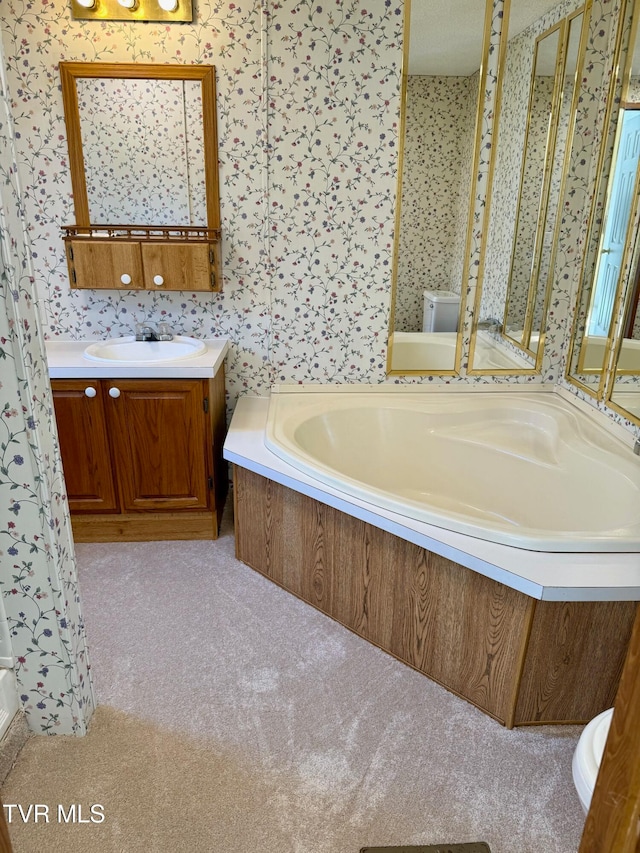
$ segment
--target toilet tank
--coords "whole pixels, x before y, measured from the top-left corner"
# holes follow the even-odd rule
[[[423,332],[452,332],[457,331],[460,295],[451,291],[441,290],[424,290]]]

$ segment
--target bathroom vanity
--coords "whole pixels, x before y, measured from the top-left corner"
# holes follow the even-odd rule
[[[208,340],[205,352],[192,358],[145,365],[92,363],[83,356],[88,342],[47,342],[47,352],[60,445],[73,530],[76,541],[95,541],[217,538],[228,481],[222,450],[226,428],[225,386],[223,361],[229,342]]]

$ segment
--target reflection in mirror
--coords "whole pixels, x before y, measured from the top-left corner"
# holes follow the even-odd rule
[[[640,288],[640,241],[637,237],[631,274],[627,289],[623,326],[616,359],[615,379],[610,400],[633,421],[640,424],[640,310],[639,306]]]
[[[615,356],[615,369],[610,396],[610,402],[627,417],[634,422],[640,424],[640,230],[640,168],[637,168],[634,176],[633,209],[630,215],[630,226],[628,230],[628,243],[623,253],[622,267],[626,272],[620,294],[622,301],[622,322],[618,331]],[[640,103],[634,113],[640,116]]]
[[[150,232],[156,227],[180,229],[184,238],[218,239],[220,223],[215,98],[215,67],[206,65],[59,62],[75,214],[74,232],[89,236],[114,225],[123,235],[127,228]]]
[[[401,122],[401,165],[399,177],[397,234],[390,347],[392,372],[450,372],[454,371],[466,242],[485,13],[484,3],[470,3],[466,0],[431,0],[405,4],[405,66],[403,72],[404,95]]]
[[[504,333],[524,349],[528,349],[531,327],[531,304],[534,291],[532,283],[537,277],[546,202],[551,173],[547,163],[555,132],[553,120],[558,89],[556,85],[556,71],[559,66],[563,29],[559,24],[535,40],[527,129],[525,139],[514,239],[505,310]]]
[[[90,222],[95,225],[113,224],[206,226],[207,222],[201,85],[199,81],[101,78],[79,78],[76,82],[82,148]]]
[[[628,16],[623,19],[622,37],[620,41],[621,53],[616,64],[618,69],[626,68],[624,78],[619,70],[614,78],[609,102],[611,106],[607,121],[607,142],[604,146],[598,167],[598,177],[590,219],[580,288],[573,325],[567,371],[567,379],[593,396],[604,396],[607,380],[607,365],[612,345],[612,337],[616,324],[616,306],[620,305],[618,297],[625,283],[621,280],[633,202],[634,186],[640,152],[640,80],[637,73],[638,61],[633,50],[629,50],[630,27]]]
[[[571,131],[576,74],[585,16],[582,8],[567,12],[568,3],[544,2],[536,4],[513,0],[502,84],[502,97],[483,281],[477,297],[471,352],[472,370],[494,372],[494,364],[486,358],[487,340],[492,340],[494,349],[499,348],[510,372],[530,372],[540,370],[546,314],[549,300],[558,221],[558,208],[563,188]]]
[[[553,158],[550,163],[551,176],[546,211],[542,218],[541,236],[537,275],[531,282],[531,295],[533,307],[528,332],[528,350],[537,356],[541,354],[545,321],[553,284],[550,277],[553,269],[560,222],[559,210],[564,188],[564,180],[568,167],[571,144],[571,123],[573,112],[573,101],[577,88],[577,72],[581,43],[586,17],[584,11],[579,11],[568,17],[568,30],[565,37],[565,54],[561,81],[560,102],[557,108],[558,117]]]

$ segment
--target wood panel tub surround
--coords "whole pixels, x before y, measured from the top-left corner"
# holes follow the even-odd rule
[[[548,602],[535,599],[241,467],[234,464],[234,494],[237,558],[364,638],[471,702],[506,726],[546,723],[584,723],[613,703],[636,610],[637,602]]]

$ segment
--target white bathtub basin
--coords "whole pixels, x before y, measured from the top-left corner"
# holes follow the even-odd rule
[[[552,393],[498,392],[429,392],[401,394],[377,392],[317,393],[272,393],[265,442],[273,453],[307,474],[343,492],[414,519],[483,539],[527,549],[549,551],[640,551],[640,462],[631,450],[571,404]]]
[[[175,336],[169,341],[137,341],[134,336],[125,336],[91,344],[84,350],[84,357],[90,360],[103,363],[134,364],[155,364],[198,356],[205,351],[206,345],[204,341],[184,336]]]

